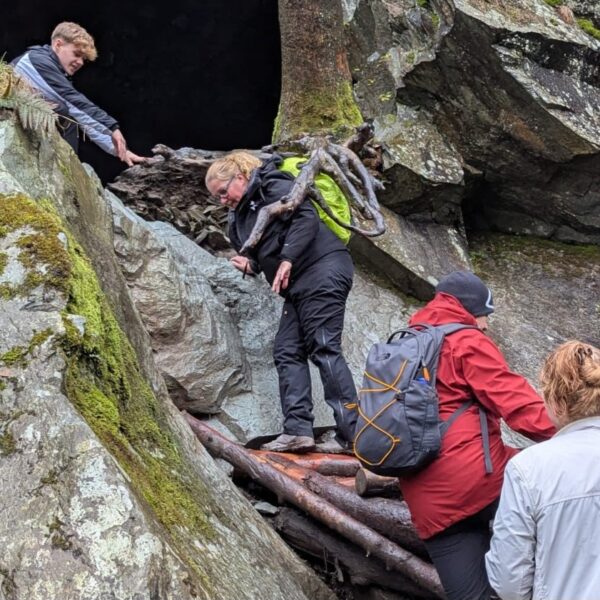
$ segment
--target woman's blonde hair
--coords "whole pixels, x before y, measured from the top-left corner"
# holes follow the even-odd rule
[[[206,173],[205,182],[208,186],[209,182],[216,179],[221,181],[225,181],[238,174],[241,174],[249,180],[252,171],[262,165],[262,161],[250,153],[245,151],[235,151],[213,162]]]
[[[97,57],[97,52],[93,37],[81,26],[73,22],[60,22],[55,28],[51,36],[51,42],[58,38],[68,43],[74,44],[82,53],[85,59],[89,61],[94,61]]]
[[[543,366],[540,377],[544,399],[562,425],[582,418],[593,416],[600,416],[600,350],[591,345],[576,341],[568,341],[557,348],[548,356]]]

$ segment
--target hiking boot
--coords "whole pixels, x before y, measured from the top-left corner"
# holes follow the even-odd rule
[[[297,436],[286,434],[281,434],[274,440],[261,446],[260,449],[269,451],[278,452],[307,453],[315,449],[315,442],[313,438],[308,436]]]
[[[354,455],[350,444],[346,445],[339,442],[336,438],[336,434],[335,430],[328,430],[318,438],[315,448],[316,452],[332,454],[339,454]]]

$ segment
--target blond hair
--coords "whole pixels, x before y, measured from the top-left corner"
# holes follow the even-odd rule
[[[206,173],[205,180],[206,186],[213,180],[225,181],[238,174],[242,174],[247,179],[249,179],[252,171],[261,166],[262,162],[257,157],[246,151],[235,151],[213,162]]]
[[[51,43],[56,39],[61,39],[66,42],[74,44],[82,53],[85,60],[94,61],[97,57],[97,51],[95,47],[95,43],[93,38],[84,28],[77,24],[72,22],[60,22],[55,28],[51,36]]]
[[[544,398],[549,407],[555,414],[559,422],[563,425],[582,418],[593,416],[600,416],[600,350],[588,344],[577,341],[568,341],[557,348],[548,356],[543,366],[540,377]]]

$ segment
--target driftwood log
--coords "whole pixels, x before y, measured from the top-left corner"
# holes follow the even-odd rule
[[[229,440],[197,419],[186,413],[185,418],[200,441],[213,456],[223,458],[238,468],[248,473],[257,481],[277,494],[280,499],[289,501],[349,540],[383,561],[387,568],[398,571],[420,586],[431,591],[437,598],[446,598],[436,569],[431,565],[372,529],[364,525],[287,475],[281,467],[265,458],[261,461],[258,455]]]
[[[295,210],[309,196],[323,209],[326,214],[342,227],[368,237],[378,236],[385,232],[385,224],[376,195],[375,190],[383,187],[381,183],[372,176],[357,154],[366,144],[372,135],[371,127],[364,123],[353,137],[342,145],[322,137],[306,137],[286,144],[285,149],[307,156],[289,194],[280,200],[260,209],[254,227],[240,251],[241,255],[257,245],[269,223],[278,216]],[[375,222],[371,230],[355,224],[348,224],[340,221],[332,211],[314,183],[316,175],[321,172],[328,174],[339,186],[351,206],[356,208],[364,219]],[[263,147],[263,151],[280,150],[278,146]]]
[[[372,557],[366,558],[362,550],[327,529],[320,526],[294,509],[283,507],[272,521],[275,528],[290,545],[312,556],[323,560],[335,567],[342,565],[348,574],[353,585],[367,586],[373,585],[407,594],[414,598],[435,598],[431,593],[395,571],[389,571],[379,559]]]
[[[371,472],[361,467],[356,473],[355,478],[355,489],[358,495],[362,497],[367,497],[374,496],[390,498],[397,498],[401,497],[399,482],[397,478],[386,477],[380,476]]]
[[[328,476],[345,477],[353,477],[360,469],[360,463],[356,458],[346,455],[328,455],[316,453],[309,453],[300,455],[294,454],[260,451],[261,455],[268,457],[271,461],[286,464],[291,460],[297,465],[302,467]]]

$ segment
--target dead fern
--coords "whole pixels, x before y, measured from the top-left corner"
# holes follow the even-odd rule
[[[52,107],[41,95],[34,90],[15,74],[12,68],[0,59],[0,108],[12,110],[16,113],[19,120],[24,129],[36,132],[44,136],[48,135],[56,128],[57,116]]]

